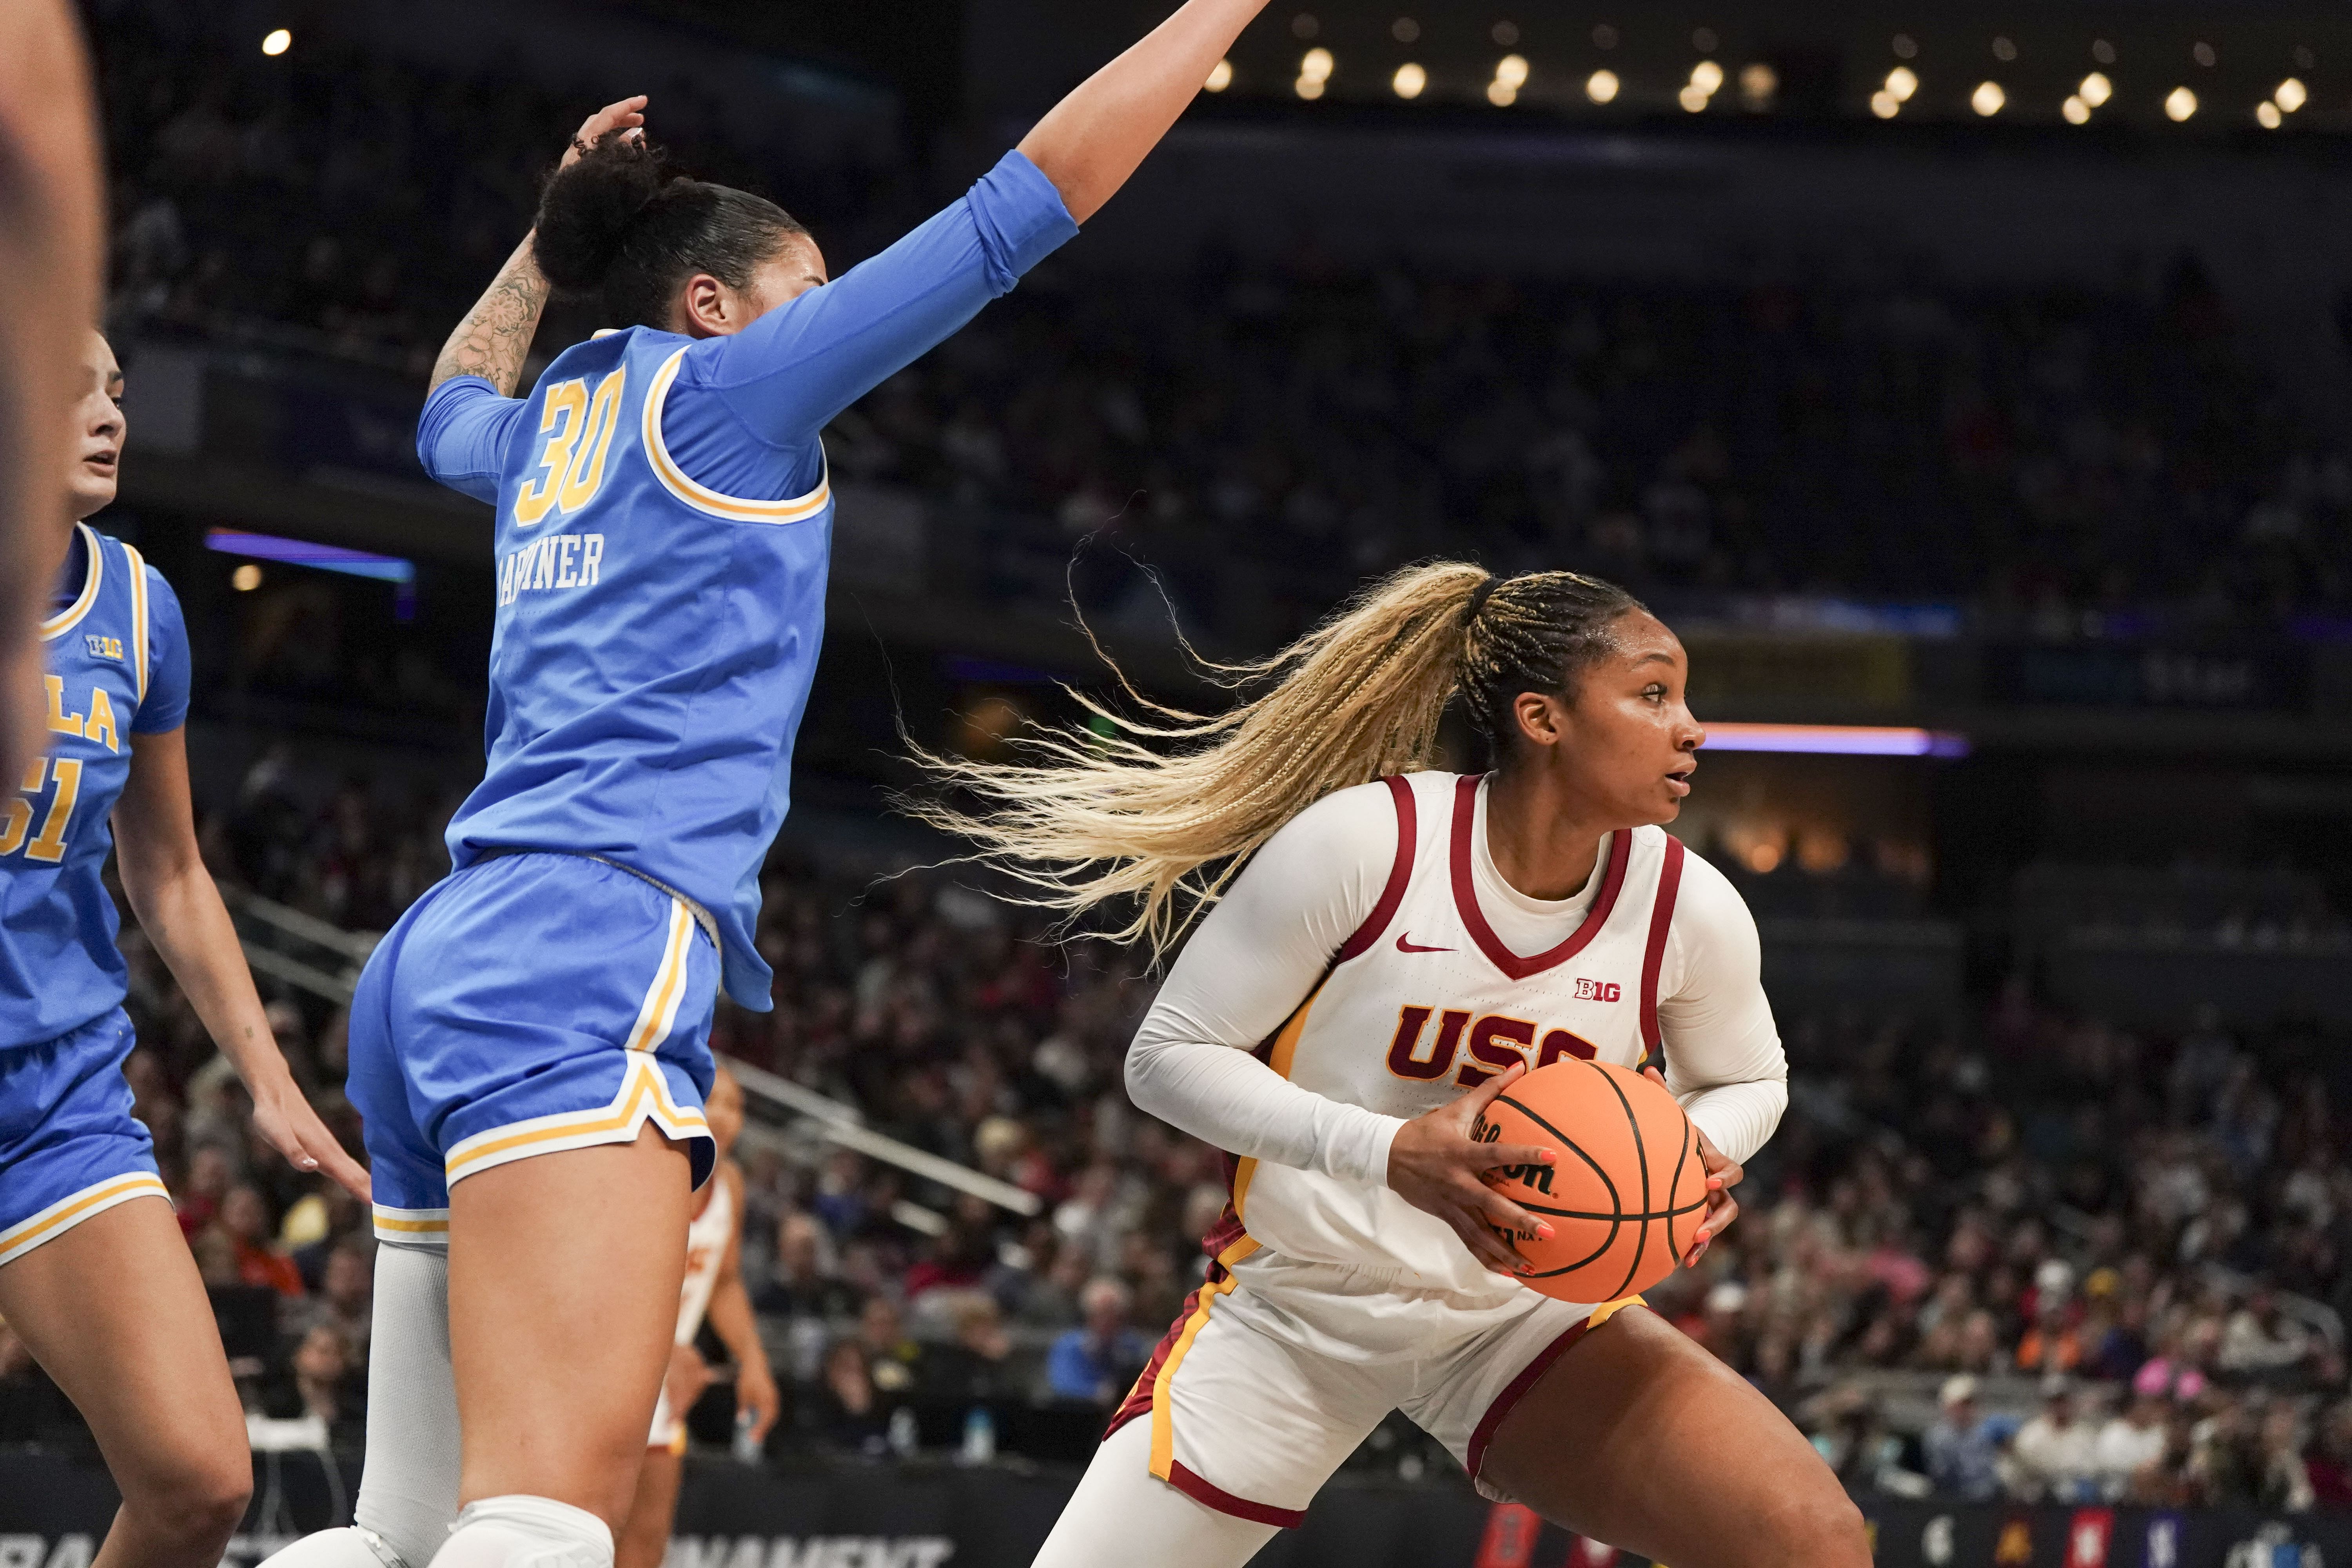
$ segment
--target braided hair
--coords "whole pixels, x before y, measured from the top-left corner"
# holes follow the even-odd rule
[[[1515,732],[1514,700],[1526,691],[1571,692],[1580,675],[1612,651],[1611,627],[1624,615],[1646,610],[1632,595],[1613,584],[1570,572],[1541,572],[1486,581],[1466,608],[1458,685],[1466,718],[1497,760],[1507,755],[1507,739]]]
[[[974,845],[973,857],[1028,885],[1030,902],[1072,914],[1125,901],[1135,912],[1111,937],[1165,952],[1267,837],[1324,795],[1389,774],[1427,769],[1437,760],[1439,720],[1458,696],[1474,728],[1501,759],[1514,729],[1513,702],[1525,690],[1570,693],[1579,676],[1608,653],[1612,623],[1643,607],[1621,587],[1569,572],[1532,573],[1499,579],[1467,563],[1438,563],[1403,570],[1370,585],[1314,629],[1265,661],[1209,667],[1223,685],[1260,690],[1221,714],[1204,716],[1155,703],[1125,688],[1150,716],[1138,720],[1073,690],[1097,726],[1049,729],[1017,742],[1027,760],[1012,765],[949,758],[913,746],[914,758],[936,785],[959,787],[977,805],[954,804],[943,793],[903,798],[910,815]]]

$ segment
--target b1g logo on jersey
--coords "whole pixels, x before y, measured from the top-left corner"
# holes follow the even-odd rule
[[[1622,1000],[1622,987],[1619,983],[1596,981],[1579,977],[1573,981],[1573,997],[1578,1000],[1613,1003]]]
[[[124,649],[121,637],[85,633],[86,647],[90,657],[118,662],[124,660]]]

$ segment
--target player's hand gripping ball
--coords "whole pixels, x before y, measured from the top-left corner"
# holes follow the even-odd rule
[[[1569,1302],[1598,1304],[1640,1293],[1672,1271],[1706,1217],[1707,1177],[1696,1131],[1672,1095],[1654,1079],[1622,1067],[1570,1058],[1525,1075],[1488,1105],[1471,1132],[1479,1142],[1541,1144],[1557,1150],[1555,1164],[1497,1167],[1484,1175],[1488,1184],[1552,1228],[1549,1239],[1518,1235],[1508,1237],[1528,1267],[1518,1278],[1540,1293]]]

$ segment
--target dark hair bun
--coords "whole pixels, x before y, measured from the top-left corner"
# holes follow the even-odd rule
[[[567,167],[558,167],[543,186],[537,213],[534,253],[540,268],[557,289],[573,292],[600,291],[635,226],[678,174],[669,167],[661,150],[641,138],[625,139],[621,132],[609,132]]]

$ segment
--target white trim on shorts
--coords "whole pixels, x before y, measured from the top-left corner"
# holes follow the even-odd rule
[[[171,1202],[169,1191],[157,1174],[135,1172],[104,1179],[61,1199],[0,1233],[0,1266],[5,1266],[108,1209],[139,1197],[152,1196]]]

